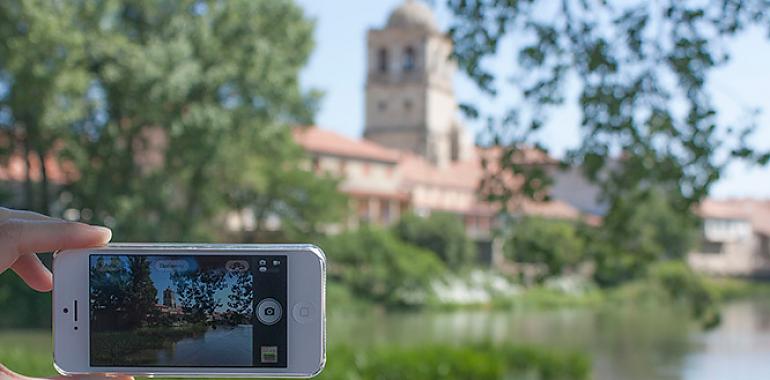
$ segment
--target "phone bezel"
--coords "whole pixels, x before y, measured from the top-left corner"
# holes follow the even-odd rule
[[[125,374],[142,376],[229,377],[312,377],[323,369],[326,359],[325,306],[325,282],[326,262],[324,253],[319,247],[307,244],[249,244],[235,245],[213,244],[136,244],[114,243],[105,247],[57,252],[54,256],[53,324],[54,328],[54,367],[64,375],[92,374]],[[287,303],[286,307],[288,364],[287,368],[229,367],[91,367],[89,361],[89,311],[88,258],[90,254],[205,255],[216,254],[253,255],[287,255]],[[312,305],[314,313],[312,320],[301,323],[293,316],[293,307],[299,303]],[[65,307],[72,309],[74,300],[78,300],[78,309],[67,313],[62,312]],[[79,314],[78,322],[74,322],[74,312]]]

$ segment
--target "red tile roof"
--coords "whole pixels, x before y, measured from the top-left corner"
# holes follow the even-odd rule
[[[739,219],[748,221],[752,224],[754,231],[770,236],[770,200],[748,199],[743,199],[729,199],[721,200],[707,199],[703,201],[697,209],[698,214],[704,218],[729,219]]]
[[[490,171],[499,166],[499,161],[506,151],[501,147],[476,148],[469,159],[451,163],[445,166],[437,166],[421,156],[412,153],[399,151],[383,147],[371,141],[352,139],[333,132],[315,127],[308,127],[293,130],[296,142],[310,152],[323,153],[357,159],[367,159],[397,163],[396,170],[401,180],[399,196],[404,197],[417,185],[449,189],[471,195],[475,197],[479,190],[480,181],[486,174],[481,159],[486,159],[490,164]],[[547,218],[578,219],[582,217],[579,211],[567,203],[560,201],[534,201],[529,200],[516,203],[525,214],[542,216]],[[522,164],[552,165],[557,162],[545,152],[531,148],[525,148],[516,151],[510,158],[514,162]],[[453,211],[461,211],[455,208],[466,208],[462,213],[484,215],[494,215],[498,206],[482,200],[475,200],[468,204],[457,204]],[[511,175],[506,175],[506,186],[519,186],[520,182]],[[355,189],[343,189],[349,193],[356,193]]]
[[[309,127],[294,128],[293,132],[295,141],[307,151],[318,153],[323,153],[340,156],[387,162],[396,163],[401,155],[399,151],[394,150],[383,147],[377,144],[363,139],[359,140],[352,139],[331,131],[313,126]]]

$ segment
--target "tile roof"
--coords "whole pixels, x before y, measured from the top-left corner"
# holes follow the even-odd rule
[[[408,195],[414,187],[419,185],[471,194],[475,199],[466,202],[451,205],[452,211],[460,211],[467,214],[494,215],[499,206],[477,199],[480,183],[486,174],[482,159],[489,161],[489,168],[493,170],[506,152],[503,147],[480,147],[474,150],[472,156],[466,160],[451,163],[445,166],[438,166],[423,157],[413,153],[399,151],[383,147],[371,141],[352,139],[333,132],[315,127],[307,127],[293,131],[298,144],[308,151],[348,157],[355,159],[370,159],[396,163],[397,180],[401,182],[397,194],[400,198]],[[542,216],[547,218],[576,219],[582,218],[580,211],[568,203],[559,200],[543,201],[534,201],[528,200],[516,203],[525,214]],[[558,163],[544,151],[531,148],[522,148],[509,158],[516,163],[525,164],[551,165]],[[512,175],[507,175],[505,179],[506,186],[517,186],[521,183]],[[349,193],[357,193],[356,189],[342,189]],[[415,205],[421,207],[427,205]],[[600,223],[594,220],[594,224]]]
[[[332,131],[322,129],[314,126],[307,127],[295,128],[293,131],[295,141],[307,151],[319,153],[323,153],[340,156],[396,163],[401,155],[399,151],[394,150],[383,147],[373,142],[364,139],[358,140],[352,139]]]
[[[770,236],[770,200],[751,199],[743,198],[741,199],[726,199],[722,200],[708,199],[704,200],[697,209],[697,213],[704,218],[727,219],[739,219],[749,221],[752,225],[754,230],[765,235]]]

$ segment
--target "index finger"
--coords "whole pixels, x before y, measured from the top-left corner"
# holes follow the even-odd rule
[[[101,246],[107,243],[111,237],[111,231],[104,227],[90,225],[53,219],[49,220],[32,220],[12,219],[6,221],[0,225],[0,230],[3,230],[0,239],[12,239],[4,243],[17,247],[15,252],[19,255],[68,249],[84,248]]]

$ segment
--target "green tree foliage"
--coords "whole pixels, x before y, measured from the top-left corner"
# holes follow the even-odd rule
[[[228,273],[228,277],[234,277],[235,281],[230,287],[230,291],[227,297],[227,303],[228,321],[234,325],[249,323],[253,321],[254,280],[252,274],[247,271],[239,273],[232,272]]]
[[[129,288],[133,286],[132,276],[127,265],[117,256],[108,256],[109,260],[104,256],[99,256],[89,270],[90,296],[90,303],[92,311],[92,328],[97,329],[107,326],[111,328],[124,329],[131,323],[128,310],[132,307],[129,295]],[[137,317],[136,313],[130,316]]]
[[[212,316],[218,307],[222,306],[221,300],[215,294],[226,287],[224,280],[226,273],[224,270],[217,268],[200,268],[196,270],[188,272],[174,272],[171,276],[172,281],[176,289],[180,306],[188,318],[190,322],[197,323],[202,323],[206,321],[208,317]]]
[[[658,191],[628,193],[613,204],[601,228],[593,231],[587,231],[586,236],[591,243],[588,255],[592,257],[596,263],[595,278],[600,285],[614,285],[643,274],[646,266],[655,261],[666,259],[683,259],[692,247],[697,236],[697,220],[691,214],[678,211],[671,208],[667,200],[668,195]]]
[[[403,241],[434,252],[449,268],[458,268],[472,263],[476,256],[476,250],[473,241],[466,235],[464,225],[458,215],[447,213],[435,212],[424,218],[414,214],[405,214],[393,228],[394,234]]]
[[[125,312],[128,316],[127,320],[138,325],[130,327],[137,327],[155,310],[155,306],[158,302],[157,297],[157,290],[150,276],[150,265],[147,256],[131,255],[128,259],[129,278],[128,287],[126,290],[126,307]]]
[[[654,188],[666,193],[668,206],[680,213],[689,213],[693,204],[703,199],[730,159],[741,159],[766,165],[770,154],[754,151],[749,140],[755,125],[721,125],[706,84],[710,72],[729,61],[729,52],[723,43],[724,39],[738,34],[750,25],[770,26],[770,9],[766,0],[687,2],[668,0],[660,2],[636,2],[584,0],[537,1],[447,0],[454,15],[451,31],[458,65],[487,93],[494,95],[503,87],[496,77],[510,78],[511,108],[502,116],[489,115],[490,142],[507,145],[512,152],[524,145],[547,146],[538,132],[552,109],[566,104],[568,89],[576,89],[582,117],[580,124],[582,143],[568,154],[567,163],[582,166],[588,178],[599,184],[612,207],[624,207],[626,193]],[[492,177],[512,172],[526,177],[527,196],[535,194],[545,172],[534,173],[510,160],[502,160],[500,173],[489,173]],[[518,61],[510,63],[511,72],[491,72],[490,58],[511,46]],[[480,116],[484,111],[467,104],[470,116]],[[507,189],[509,197],[520,189]]]
[[[357,230],[330,237],[321,243],[329,259],[329,276],[331,280],[341,282],[349,286],[358,295],[370,300],[393,306],[417,306],[428,302],[432,296],[431,283],[445,273],[445,267],[433,252],[400,241],[387,231],[370,227],[363,227]]]
[[[246,139],[233,139],[225,145],[230,146],[242,146],[241,149],[233,149],[223,153],[221,162],[215,164],[221,168],[216,190],[224,194],[224,200],[227,205],[239,209],[250,208],[255,225],[253,230],[241,230],[241,240],[247,242],[271,240],[276,237],[268,233],[265,223],[268,216],[275,216],[281,219],[281,237],[296,240],[317,237],[324,225],[341,220],[347,210],[346,198],[338,191],[339,180],[322,173],[312,174],[299,165],[304,158],[304,152],[292,142],[290,134],[281,132],[271,138],[270,155],[257,151],[251,152]],[[244,160],[244,151],[247,158],[242,165],[229,165],[230,162]]]
[[[511,225],[509,235],[504,244],[504,255],[515,262],[544,264],[547,269],[545,276],[560,275],[565,268],[574,266],[584,259],[585,242],[573,222],[553,220],[536,217],[527,217],[516,221]]]
[[[10,273],[4,273],[0,278],[0,310],[4,310],[0,315],[0,329],[17,328],[33,328],[50,327],[51,323],[51,303],[52,301],[50,293],[46,293],[42,294],[32,289],[22,280],[14,274]]]
[[[48,214],[51,201],[51,190],[46,166],[41,164],[49,154],[55,153],[56,143],[66,136],[68,127],[84,117],[87,107],[86,94],[89,85],[86,59],[83,49],[83,34],[75,30],[71,22],[77,11],[75,7],[63,2],[29,1],[10,1],[0,4],[0,138],[3,162],[11,151],[24,156],[25,174],[23,207]],[[41,174],[40,182],[35,183],[31,176],[33,169]]]
[[[215,1],[186,0],[173,2],[109,0],[95,3],[88,1],[54,2],[4,1],[0,6],[0,119],[5,145],[15,144],[39,155],[50,154],[78,174],[49,200],[42,200],[29,207],[44,210],[55,204],[54,213],[69,208],[80,210],[82,221],[108,224],[122,240],[185,240],[222,238],[224,214],[236,208],[250,209],[260,216],[283,216],[290,236],[315,233],[321,224],[340,215],[332,210],[342,202],[333,179],[317,179],[301,170],[303,156],[292,144],[288,125],[310,123],[320,94],[301,91],[298,76],[313,47],[313,24],[291,0]],[[263,239],[262,219],[253,235],[242,234],[244,239]],[[28,189],[27,199],[36,193]]]
[[[457,380],[464,379],[505,379],[580,380],[590,378],[591,367],[589,358],[582,353],[533,347],[509,345],[473,344],[469,346],[429,345],[405,348],[385,346],[367,350],[354,350],[349,347],[333,347],[331,351],[335,358],[320,375],[319,379],[330,379],[353,378],[365,380],[372,379],[386,380],[435,379]]]

